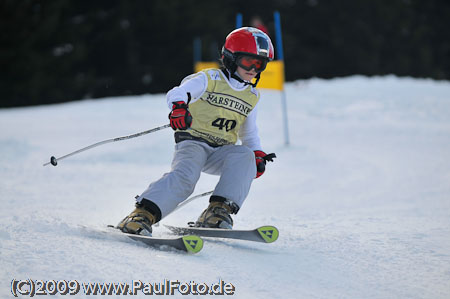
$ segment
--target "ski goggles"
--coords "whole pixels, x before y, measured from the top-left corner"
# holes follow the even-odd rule
[[[267,60],[265,59],[255,57],[246,55],[239,55],[236,60],[236,64],[242,68],[247,71],[249,71],[254,68],[257,73],[263,72],[267,64]]]

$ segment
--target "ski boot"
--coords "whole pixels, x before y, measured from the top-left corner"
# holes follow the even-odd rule
[[[208,208],[204,210],[196,222],[190,224],[191,226],[209,228],[215,228],[232,229],[233,224],[233,220],[230,214],[236,214],[240,208],[236,204],[220,196],[211,196],[210,201]]]
[[[152,236],[152,225],[156,223],[156,217],[147,209],[143,203],[136,203],[136,208],[118,224],[116,228],[120,230],[125,233],[136,234],[148,236]]]

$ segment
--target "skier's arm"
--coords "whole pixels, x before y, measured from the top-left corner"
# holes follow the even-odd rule
[[[257,150],[261,150],[261,145],[258,128],[256,124],[258,106],[257,104],[250,113],[246,119],[246,120],[241,126],[239,133],[239,137],[242,142],[242,144],[248,147],[254,151]]]
[[[242,144],[248,147],[254,151],[256,163],[257,173],[256,178],[259,178],[265,171],[265,166],[267,161],[271,161],[277,156],[273,153],[268,155],[263,151],[261,149],[261,145],[257,127],[256,123],[257,109],[258,105],[256,105],[254,109],[250,113],[243,125],[241,126],[239,134]]]
[[[191,75],[187,77],[182,81],[180,85],[175,87],[168,92],[166,96],[168,107],[172,109],[173,103],[177,102],[182,101],[187,104],[188,100],[188,92],[191,97],[190,103],[195,102],[205,91],[207,87],[208,81],[206,76],[203,72],[199,72]]]

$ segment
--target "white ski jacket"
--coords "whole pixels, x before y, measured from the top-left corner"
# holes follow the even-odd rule
[[[166,96],[167,103],[170,109],[172,109],[173,102],[182,101],[187,103],[188,99],[187,93],[191,93],[191,99],[190,103],[197,101],[206,90],[208,83],[208,79],[206,74],[202,72],[199,72],[186,77],[179,86],[175,87],[168,92]],[[258,128],[256,124],[257,112],[258,105],[257,103],[253,110],[249,114],[239,131],[239,138],[243,144],[253,150],[262,150],[260,139],[258,132]],[[243,90],[248,86],[231,77],[227,82],[232,89],[237,90]]]

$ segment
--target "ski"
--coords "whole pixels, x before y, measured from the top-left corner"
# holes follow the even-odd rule
[[[122,232],[117,229],[117,231],[131,239],[136,241],[141,242],[149,246],[157,248],[163,246],[167,246],[173,248],[190,253],[198,253],[203,247],[203,240],[199,236],[193,235],[186,235],[176,238],[163,238],[146,236],[126,233]],[[111,226],[107,227],[114,228],[116,227]]]
[[[167,228],[177,235],[196,235],[201,237],[218,238],[238,239],[241,240],[269,243],[275,242],[279,236],[279,232],[277,228],[273,226],[262,226],[258,228],[249,230],[236,230],[213,228],[189,227],[179,227],[175,226],[165,225]]]

